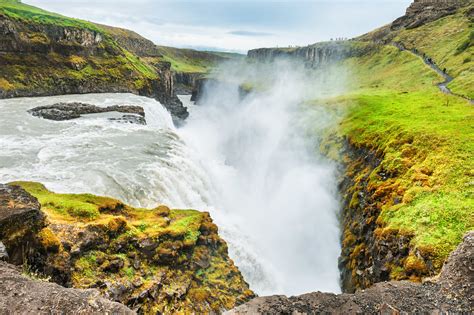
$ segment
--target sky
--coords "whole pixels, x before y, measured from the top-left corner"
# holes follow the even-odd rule
[[[263,47],[272,47],[303,46],[333,38],[344,37],[350,38],[367,32],[386,24],[403,15],[411,0],[241,0],[88,0],[24,0],[23,2],[69,16],[109,25],[131,29],[159,45],[208,50],[232,51],[245,53],[249,49]]]

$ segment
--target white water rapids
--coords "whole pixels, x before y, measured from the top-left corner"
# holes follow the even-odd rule
[[[263,92],[241,98],[236,84],[210,87],[201,105],[190,105],[188,96],[181,98],[189,105],[191,114],[185,125],[179,128],[174,127],[169,113],[155,100],[128,94],[96,94],[0,100],[0,183],[18,180],[29,180],[43,183],[50,189],[57,192],[90,193],[115,197],[135,206],[153,207],[159,204],[166,204],[174,208],[191,208],[210,211],[230,249],[230,254],[252,287],[259,295],[278,294],[294,295],[318,290],[333,292],[340,292],[337,259],[340,251],[337,215],[338,204],[334,165],[319,154],[316,134],[334,120],[322,107],[313,106],[311,111],[301,109],[299,105],[305,92],[291,82],[301,82],[287,73],[283,73]],[[144,106],[146,114],[147,126],[111,122],[99,114],[60,123],[30,116],[27,110],[37,106],[73,101],[105,106],[123,104]],[[236,79],[241,73],[225,73]]]

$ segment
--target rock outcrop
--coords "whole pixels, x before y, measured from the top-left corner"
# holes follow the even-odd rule
[[[87,290],[82,290],[66,288],[56,284],[44,281],[33,280],[21,274],[21,270],[19,268],[4,262],[0,261],[0,303],[0,308],[4,314],[108,314],[134,314],[136,313],[120,303],[113,302],[101,296],[99,291],[91,289]]]
[[[9,261],[19,264],[23,263],[25,257],[35,251],[34,247],[37,233],[45,226],[45,219],[43,214],[40,210],[40,205],[37,199],[18,186],[11,186],[0,184],[0,240],[4,259],[9,255]]]
[[[251,50],[248,53],[248,58],[262,62],[270,62],[280,58],[295,58],[304,61],[308,67],[316,68],[323,67],[347,58],[361,56],[365,54],[373,48],[371,45],[362,45],[348,41],[333,41],[331,42],[324,42],[304,47],[294,48],[263,48]]]
[[[116,105],[105,107],[100,107],[95,105],[80,103],[60,103],[46,106],[38,106],[27,111],[34,116],[57,121],[69,120],[79,118],[83,115],[90,114],[112,112],[127,113],[120,118],[109,118],[112,120],[119,120],[125,122],[140,124],[146,124],[144,109],[140,106],[126,105]]]
[[[353,314],[369,313],[388,314],[418,313],[429,314],[452,313],[471,313],[474,308],[474,271],[472,267],[474,263],[474,231],[465,235],[464,240],[452,254],[444,266],[439,278],[426,281],[422,285],[406,281],[398,281],[378,283],[367,290],[358,291],[354,294],[335,294],[316,292],[293,297],[279,296],[259,297],[225,314],[232,315],[255,314]]]
[[[48,220],[37,220],[40,224],[19,241],[16,233],[31,227],[27,216],[16,216],[10,220],[16,222],[15,229],[3,230],[0,240],[5,244],[8,252],[12,258],[16,257],[19,245],[28,246],[28,255],[20,255],[20,260],[9,259],[9,261],[26,266],[29,271],[65,287],[84,289],[96,289],[106,298],[123,304],[138,312],[153,313],[199,313],[220,312],[245,302],[255,296],[228,255],[226,243],[219,237],[217,227],[213,224],[209,214],[191,210],[172,210],[165,206],[159,206],[154,209],[139,209],[128,206],[115,199],[90,195],[54,194],[39,183],[19,182],[4,186],[0,193],[1,204],[0,213],[2,218],[20,209],[34,209],[34,213]],[[14,235],[16,242],[10,241]],[[41,209],[37,199],[33,195],[41,202]]]
[[[175,72],[174,75],[174,81],[176,93],[179,95],[191,95],[198,87],[198,82],[204,77],[204,73],[193,73],[179,72]]]
[[[411,29],[436,20],[448,15],[456,13],[458,9],[465,6],[470,3],[470,1],[464,0],[415,0],[407,9],[405,15],[395,20],[390,27],[393,31],[402,28]]]

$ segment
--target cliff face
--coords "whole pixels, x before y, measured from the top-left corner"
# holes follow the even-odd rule
[[[176,96],[173,87],[173,77],[169,64],[157,62],[150,65],[134,53],[145,54],[149,49],[150,42],[138,36],[119,42],[108,33],[107,28],[83,21],[67,18],[19,3],[8,1],[0,6],[0,98],[31,96],[112,92],[129,92],[158,99],[168,109],[175,118],[183,119],[187,117],[187,111]]]
[[[23,264],[26,273],[37,277],[48,278],[62,286],[83,289],[96,289],[106,298],[124,304],[136,311],[148,313],[209,313],[229,309],[254,297],[239,271],[228,256],[226,243],[218,236],[217,229],[208,214],[191,210],[171,210],[164,205],[151,210],[132,208],[114,199],[89,195],[54,194],[40,184],[24,182],[0,186],[0,225],[10,227],[2,230],[0,241],[4,243],[12,263]],[[0,278],[0,287],[9,285],[5,279]],[[12,296],[2,296],[1,303]],[[31,295],[36,298],[34,290]]]
[[[458,9],[463,7],[471,3],[467,0],[415,0],[407,9],[405,15],[397,19],[392,23],[390,28],[393,30],[404,28],[410,29],[418,27],[422,25],[439,19],[445,16],[456,13]]]
[[[262,62],[271,62],[279,58],[295,58],[303,61],[310,67],[316,68],[326,66],[330,64],[347,58],[360,56],[365,54],[369,51],[371,47],[362,45],[348,41],[332,42],[319,43],[309,46],[297,48],[262,48],[248,51],[248,58]]]

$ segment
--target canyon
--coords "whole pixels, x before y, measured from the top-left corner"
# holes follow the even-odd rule
[[[0,192],[0,261],[0,306],[18,312],[80,309],[85,312],[152,313],[307,314],[330,313],[472,312],[473,272],[472,165],[470,141],[473,91],[472,31],[474,7],[469,1],[414,0],[404,16],[383,27],[350,40],[331,41],[293,48],[260,48],[249,51],[247,57],[160,46],[131,31],[60,16],[10,0],[0,11],[0,103],[5,129],[0,134],[5,150],[0,156],[2,170]],[[454,93],[445,95],[437,88],[444,78],[424,63],[428,57],[453,80],[442,83]],[[52,291],[59,304],[44,296]],[[133,124],[117,124],[109,119],[122,120]],[[133,121],[121,114],[138,116]]]

